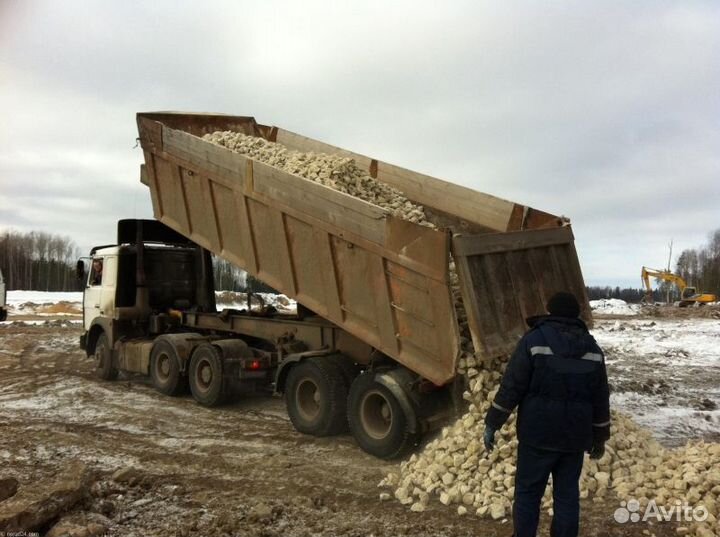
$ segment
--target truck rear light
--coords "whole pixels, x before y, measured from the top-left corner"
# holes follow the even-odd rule
[[[242,364],[242,368],[246,370],[258,370],[266,368],[267,366],[262,359],[255,358],[251,359],[244,360]]]

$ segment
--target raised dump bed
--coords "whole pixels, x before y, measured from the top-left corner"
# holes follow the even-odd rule
[[[451,250],[457,266],[460,287],[476,351],[493,356],[509,352],[525,329],[525,317],[543,313],[547,298],[558,290],[570,290],[580,298],[584,317],[589,320],[590,310],[569,224],[562,218],[361,155],[279,128],[259,124],[251,117],[177,113],[140,113],[137,117],[140,139],[145,156],[144,183],[151,189],[154,217],[222,258],[229,260],[343,329],[440,386],[454,378],[460,350],[459,331],[452,295],[449,264]],[[216,131],[232,131],[263,138],[301,152],[319,152],[350,157],[372,177],[401,191],[407,198],[425,207],[426,219],[435,224],[435,229],[395,217],[387,210],[315,182],[262,163],[201,138]]]

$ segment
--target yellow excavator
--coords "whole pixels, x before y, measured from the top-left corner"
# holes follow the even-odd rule
[[[695,287],[689,286],[682,277],[673,273],[668,270],[658,270],[649,268],[642,266],[641,277],[646,291],[644,299],[645,303],[653,303],[653,293],[650,281],[650,277],[676,284],[680,293],[679,307],[684,307],[696,305],[704,305],[718,300],[716,295],[708,293],[698,293]]]

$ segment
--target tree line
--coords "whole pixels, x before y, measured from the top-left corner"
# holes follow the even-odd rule
[[[77,259],[81,256],[81,252],[73,240],[68,237],[39,231],[23,232],[8,230],[0,234],[0,266],[7,290],[74,291],[82,289],[82,284],[77,281],[75,269]],[[263,292],[275,292],[272,288],[231,263],[214,256],[213,267],[216,289],[221,290]]]
[[[75,262],[80,254],[77,245],[68,237],[50,233],[33,231],[29,232],[5,231],[0,237],[0,267],[8,290],[74,291],[78,289],[78,283],[75,277]]]
[[[82,290],[82,285],[76,278],[75,270],[77,259],[81,256],[81,252],[73,240],[68,237],[39,231],[25,232],[6,230],[0,236],[0,266],[7,290],[71,291]],[[213,267],[216,289],[222,290],[262,292],[275,292],[272,288],[231,263],[214,256]]]
[[[709,234],[708,243],[698,248],[683,250],[678,258],[676,265],[676,273],[682,277],[690,286],[694,286],[698,292],[711,293],[720,296],[720,228]]]
[[[588,286],[586,289],[589,300],[610,299],[619,299],[629,303],[640,303],[645,295],[645,290],[641,288],[625,288],[606,286]],[[653,295],[654,301],[664,301],[664,293],[662,289],[653,289]]]

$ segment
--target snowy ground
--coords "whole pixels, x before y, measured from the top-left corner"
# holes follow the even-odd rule
[[[297,306],[296,301],[289,298],[285,295],[281,294],[261,293],[253,293],[251,302],[253,310],[262,307],[272,307],[281,312],[291,312],[295,310]],[[225,308],[242,310],[247,308],[247,293],[243,292],[221,291],[216,291],[216,302],[218,310]]]
[[[70,316],[82,314],[82,292],[53,292],[31,291],[8,291],[6,300],[8,308],[8,312],[11,317],[16,315],[45,317],[56,316]]]
[[[9,307],[16,307],[24,303],[32,302],[39,304],[57,303],[62,301],[82,303],[82,292],[54,292],[32,291],[21,291],[8,291],[7,296],[7,302]]]
[[[636,421],[652,430],[657,438],[666,445],[680,445],[692,438],[720,441],[720,319],[691,318],[687,319],[597,319],[593,333],[607,356],[608,372],[612,389],[611,401],[613,406],[632,415]]]
[[[7,296],[7,305],[10,316],[38,316],[42,317],[59,316],[82,316],[82,308],[83,292],[77,292],[8,291]],[[254,293],[252,297],[252,308],[256,309],[263,306],[267,307],[271,306],[281,312],[292,312],[296,307],[296,302],[282,294],[278,295],[267,293]],[[226,308],[242,310],[247,308],[247,294],[242,292],[216,291],[216,298],[218,310]]]
[[[641,306],[638,304],[629,304],[622,300],[616,299],[601,299],[599,300],[591,300],[590,303],[591,308],[594,314],[613,315],[621,315],[626,316],[639,314],[641,310]]]

